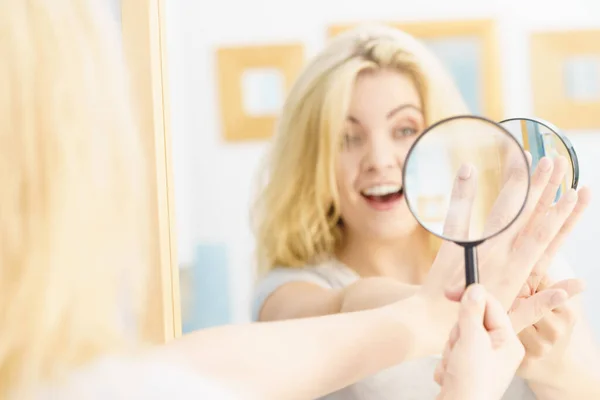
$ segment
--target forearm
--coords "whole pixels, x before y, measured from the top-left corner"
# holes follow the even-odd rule
[[[342,291],[341,312],[368,310],[388,305],[411,297],[417,292],[418,286],[404,284],[391,278],[383,277],[372,277],[370,278],[364,278],[347,287]]]
[[[249,398],[272,399],[313,399],[337,390],[384,369],[409,359],[421,356],[428,351],[429,346],[421,330],[426,328],[423,324],[422,313],[415,301],[409,300],[403,305],[362,312],[348,313],[322,317],[214,328],[192,333],[163,347],[160,352],[163,359],[186,363],[203,375],[217,380],[240,393],[248,394]]]

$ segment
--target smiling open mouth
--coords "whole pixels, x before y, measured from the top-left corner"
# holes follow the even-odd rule
[[[361,191],[361,195],[372,205],[389,205],[401,199],[403,195],[403,187],[396,185],[381,185],[365,190]]]

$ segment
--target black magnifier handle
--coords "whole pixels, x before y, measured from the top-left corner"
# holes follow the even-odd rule
[[[474,283],[479,283],[479,275],[477,255],[476,246],[468,245],[464,246],[465,266],[465,271],[466,285],[467,287]]]

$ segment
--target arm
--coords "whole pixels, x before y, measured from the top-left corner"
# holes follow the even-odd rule
[[[313,399],[335,391],[388,367],[427,352],[426,336],[421,333],[432,329],[430,322],[424,319],[428,307],[415,296],[403,301],[380,309],[320,317],[212,328],[192,333],[157,349],[153,355],[163,361],[186,364],[202,375],[217,381],[241,394],[243,398],[262,399]]]
[[[382,277],[363,278],[342,289],[332,289],[326,281],[317,279],[313,276],[310,282],[300,278],[294,280],[264,285],[266,292],[259,296],[259,302],[255,306],[255,318],[259,321],[271,321],[328,315],[346,312],[368,310],[391,304],[409,297],[416,293],[418,287],[404,284],[393,279]]]

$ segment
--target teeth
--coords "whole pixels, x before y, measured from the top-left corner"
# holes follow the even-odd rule
[[[362,191],[363,194],[369,196],[382,196],[399,192],[402,186],[398,185],[394,185],[386,184],[384,185],[377,185]]]

